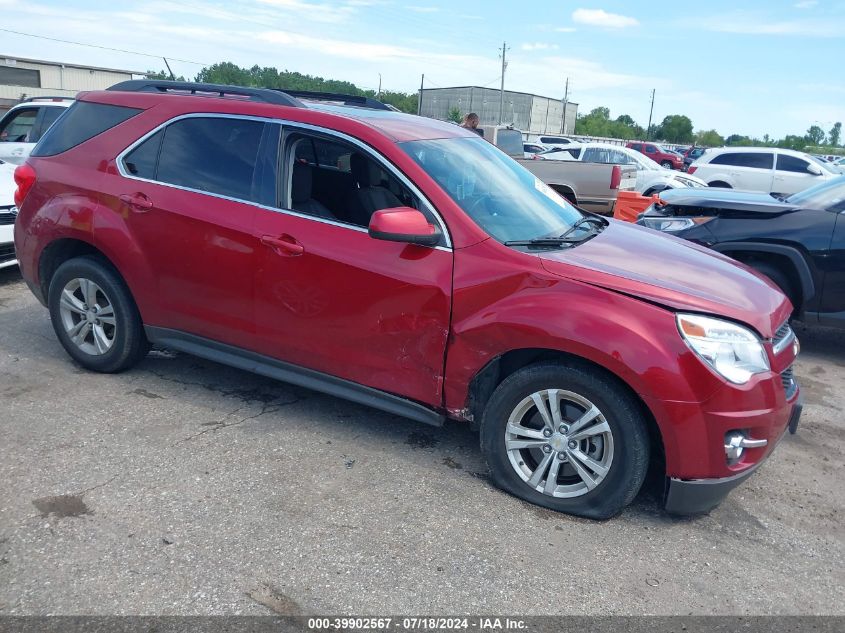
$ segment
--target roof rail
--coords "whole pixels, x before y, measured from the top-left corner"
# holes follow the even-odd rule
[[[338,103],[349,106],[363,107],[365,108],[383,110],[390,110],[394,108],[382,102],[370,97],[340,93],[323,92],[315,91],[291,90],[282,88],[278,89],[273,88],[272,90],[301,99],[312,101],[331,103]]]
[[[164,80],[126,80],[106,89],[110,91],[145,92],[163,94],[179,94],[188,93],[195,96],[224,97],[244,98],[250,101],[295,107],[304,107],[301,102],[288,94],[276,90],[204,83],[170,81]]]
[[[21,103],[25,103],[39,101],[74,101],[76,97],[66,96],[57,96],[39,96],[29,97],[21,101]]]

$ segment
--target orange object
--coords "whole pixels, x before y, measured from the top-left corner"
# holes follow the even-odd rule
[[[653,203],[663,203],[657,194],[647,197],[632,191],[620,191],[614,209],[613,217],[616,219],[633,223],[636,222],[638,215],[641,213]]]

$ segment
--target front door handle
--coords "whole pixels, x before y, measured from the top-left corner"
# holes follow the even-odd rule
[[[301,255],[304,251],[304,247],[296,241],[296,239],[286,233],[280,236],[275,236],[265,235],[261,237],[261,243],[273,249],[278,255],[293,256]]]
[[[153,207],[153,202],[144,194],[139,192],[134,194],[120,194],[119,199],[133,209],[139,212],[145,212],[149,210]]]

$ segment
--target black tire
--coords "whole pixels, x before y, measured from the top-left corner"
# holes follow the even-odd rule
[[[617,514],[632,501],[641,487],[648,469],[650,448],[647,427],[640,408],[631,395],[599,370],[586,366],[550,362],[532,365],[517,371],[502,382],[492,395],[483,413],[481,427],[481,447],[495,484],[507,492],[532,503],[558,511],[595,519],[607,519]],[[561,498],[539,492],[517,473],[517,467],[511,463],[505,437],[509,417],[530,395],[547,389],[563,389],[573,393],[595,405],[601,412],[612,434],[612,459],[604,479],[594,488],[577,496]],[[565,477],[565,471],[561,470],[559,477]],[[525,451],[516,454],[522,459]],[[524,421],[531,416],[525,414]]]
[[[793,306],[793,317],[800,312],[799,296],[793,284],[785,272],[776,266],[767,262],[755,262],[747,264],[770,279],[789,299]]]
[[[144,333],[140,314],[128,289],[117,271],[106,260],[93,256],[82,256],[65,261],[56,271],[51,280],[48,293],[48,305],[53,327],[60,342],[70,356],[86,369],[104,373],[116,373],[127,369],[138,363],[146,354],[150,347]],[[110,347],[102,353],[87,352],[71,339],[63,320],[61,305],[62,294],[68,284],[73,284],[78,279],[89,280],[99,287],[101,301],[112,308],[114,325],[111,331],[113,335]],[[73,318],[84,320],[76,311]],[[91,348],[95,343],[89,342],[84,345]]]
[[[729,184],[723,181],[714,181],[707,184],[711,187],[722,188],[729,188],[727,189],[733,188]]]
[[[660,163],[660,165],[668,169],[673,169],[673,164],[671,161],[665,160]]]

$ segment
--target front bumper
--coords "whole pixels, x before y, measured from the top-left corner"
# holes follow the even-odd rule
[[[707,513],[719,505],[725,498],[729,492],[749,478],[773,451],[773,445],[764,457],[742,472],[728,477],[708,479],[684,479],[672,477],[667,478],[667,483],[665,499],[665,510],[672,514],[685,515]],[[800,396],[792,407],[787,427],[791,434],[795,434],[803,408],[802,400]]]
[[[0,269],[17,264],[17,261],[14,248],[13,224],[4,222],[0,224]],[[6,215],[0,222],[8,217]]]

